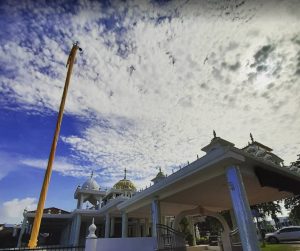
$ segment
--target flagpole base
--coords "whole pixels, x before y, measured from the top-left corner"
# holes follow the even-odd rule
[[[30,247],[31,249],[36,248],[37,244],[37,240],[31,240],[30,238],[28,245],[29,249]]]

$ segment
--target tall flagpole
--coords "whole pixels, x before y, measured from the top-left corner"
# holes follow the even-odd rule
[[[29,248],[35,248],[37,245],[37,240],[40,228],[41,221],[44,209],[45,202],[52,171],[52,167],[55,155],[57,143],[59,135],[63,114],[65,103],[69,85],[74,62],[75,61],[76,53],[78,49],[81,51],[81,49],[76,41],[76,43],[74,43],[69,55],[66,67],[68,67],[67,75],[66,79],[63,93],[60,106],[56,125],[55,132],[53,139],[50,153],[42,187],[40,194],[38,205],[35,216],[30,238],[28,245]]]

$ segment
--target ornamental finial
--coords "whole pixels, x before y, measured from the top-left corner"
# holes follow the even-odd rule
[[[254,142],[253,136],[251,132],[250,134],[250,138],[252,143]]]
[[[126,177],[127,171],[125,167],[124,172],[124,179],[126,179]]]
[[[94,217],[92,220],[92,223],[89,227],[89,235],[86,237],[89,239],[96,239],[97,237],[95,234],[95,232],[97,228],[95,224],[94,223]]]
[[[216,133],[214,129],[213,132],[213,137],[216,138]]]
[[[93,178],[94,172],[92,170],[91,175],[90,177]]]

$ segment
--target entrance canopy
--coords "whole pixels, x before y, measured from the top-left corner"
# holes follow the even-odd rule
[[[248,199],[250,205],[277,200],[292,196],[295,194],[300,194],[300,175],[296,172],[291,171],[282,165],[282,159],[272,153],[272,149],[254,141],[246,147],[242,149],[235,148],[234,144],[218,137],[214,137],[209,145],[205,146],[202,150],[206,152],[206,155],[183,168],[143,191],[137,194],[132,198],[118,205],[118,209],[137,216],[142,215],[149,214],[150,210],[149,206],[153,198],[157,198],[161,204],[161,214],[165,216],[171,215],[175,216],[184,210],[192,209],[197,207],[216,212],[233,208],[229,191],[230,184],[226,178],[226,171],[229,166],[238,166],[240,170]]]

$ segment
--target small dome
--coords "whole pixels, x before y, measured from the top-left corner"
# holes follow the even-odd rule
[[[93,172],[92,172],[91,176],[87,181],[86,180],[82,186],[83,189],[92,190],[100,190],[100,187],[98,183],[94,180],[93,176]]]
[[[151,180],[151,181],[155,182],[153,183],[155,184],[166,178],[166,175],[162,172],[161,168],[159,168],[159,172],[157,173],[156,177]]]
[[[124,170],[125,174],[123,179],[118,181],[113,187],[113,188],[123,190],[127,190],[136,191],[136,187],[135,186],[130,180],[126,179],[126,174],[127,170],[126,169]]]
[[[161,170],[161,169],[160,167],[158,174],[157,173],[156,178],[165,178],[166,176]]]

